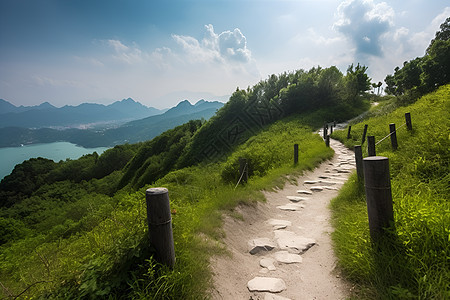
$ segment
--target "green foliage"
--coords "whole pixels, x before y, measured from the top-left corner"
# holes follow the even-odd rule
[[[450,106],[450,85],[446,85],[420,99],[414,104],[407,107],[401,107],[388,114],[380,114],[367,120],[363,123],[352,125],[352,138],[347,140],[347,130],[335,131],[332,136],[339,139],[349,147],[359,144],[364,124],[368,124],[368,135],[374,135],[378,141],[389,133],[389,123],[397,124],[397,136],[399,147],[397,151],[392,151],[389,138],[377,145],[377,155],[389,157],[394,208],[395,232],[396,239],[376,249],[371,246],[367,221],[367,213],[362,186],[355,178],[347,183],[337,199],[332,204],[336,230],[333,235],[340,264],[347,276],[361,286],[360,290],[364,292],[358,298],[375,298],[390,299],[407,298],[430,299],[445,299],[449,297],[450,272],[448,266],[450,251],[449,237],[450,209],[448,198],[450,191],[450,140],[448,135]],[[407,111],[411,113],[413,130],[408,132],[405,127],[399,128],[404,122],[404,115]]]
[[[450,18],[447,18],[445,22],[441,25],[441,31],[437,32],[435,39],[432,40],[424,56],[416,58],[410,61],[405,61],[402,68],[396,67],[393,75],[387,75],[385,81],[387,85],[386,92],[391,95],[402,96],[401,101],[406,101],[417,100],[420,96],[433,91],[439,87],[450,82],[450,41],[448,37],[450,32],[449,27]]]

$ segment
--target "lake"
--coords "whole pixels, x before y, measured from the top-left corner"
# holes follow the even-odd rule
[[[99,155],[109,148],[108,147],[90,148],[84,148],[68,142],[56,142],[54,143],[47,143],[43,144],[27,145],[20,147],[0,148],[0,180],[11,173],[15,165],[22,163],[22,162],[31,158],[41,157],[50,159],[56,162],[69,158],[72,159],[76,159],[86,154],[90,154],[96,151]]]

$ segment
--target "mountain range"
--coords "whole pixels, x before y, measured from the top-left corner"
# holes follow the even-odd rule
[[[103,129],[83,129],[71,128],[63,130],[59,130],[51,128],[39,128],[35,129],[16,126],[6,127],[0,128],[0,147],[16,147],[22,145],[40,143],[47,143],[59,141],[67,141],[87,148],[104,146],[107,147],[127,143],[134,143],[148,140],[157,136],[167,130],[195,119],[209,119],[225,104],[218,101],[209,101],[201,100],[193,105],[188,101],[184,100],[174,107],[161,114],[152,116],[137,120],[131,121],[116,127]],[[9,113],[0,115],[1,118]]]
[[[47,102],[45,102],[37,106],[16,106],[5,100],[0,99],[0,127],[23,127],[27,128],[60,127],[77,127],[92,126],[93,124],[122,123],[155,115],[161,114],[166,110],[160,110],[152,107],[148,107],[129,98],[107,105],[88,103],[84,103],[77,106],[66,106],[58,108]]]

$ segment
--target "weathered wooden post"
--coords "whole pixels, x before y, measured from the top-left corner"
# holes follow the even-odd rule
[[[368,136],[367,138],[368,146],[367,144],[368,150],[368,156],[376,156],[375,140],[375,136]]]
[[[394,122],[389,125],[390,131],[390,136],[392,148],[393,150],[397,150],[398,146],[396,134],[396,130]]]
[[[298,163],[298,156],[299,152],[298,148],[298,144],[294,144],[294,164],[297,165]]]
[[[330,135],[327,135],[325,141],[326,147],[330,147]]]
[[[147,215],[150,241],[156,252],[156,259],[161,263],[173,268],[175,264],[175,255],[171,214],[168,191],[166,188],[151,188],[146,190]]]
[[[348,126],[347,139],[349,139],[351,138],[351,125]]]
[[[405,113],[405,123],[406,121],[407,130],[410,130],[408,131],[412,130],[411,116],[410,113]]]
[[[362,145],[364,144],[367,132],[368,126],[369,125],[365,124],[364,127],[362,138],[362,140],[361,145]]]
[[[328,132],[327,128],[328,128],[326,124],[325,124],[323,128],[323,138],[326,139],[327,134],[328,136]]]
[[[366,199],[368,212],[369,226],[372,241],[376,241],[381,236],[385,234],[385,229],[393,225],[393,209],[390,178],[389,169],[389,161],[387,157],[375,156],[369,157],[363,159],[364,178]]]
[[[330,136],[333,132],[333,125],[330,125]]]
[[[240,157],[239,160],[240,167],[239,168],[239,172],[242,184],[243,183],[247,183],[248,179],[248,170],[247,159],[245,158]]]
[[[363,164],[362,147],[359,145],[355,145],[354,148],[355,156],[356,168],[358,180],[362,181],[363,179]]]

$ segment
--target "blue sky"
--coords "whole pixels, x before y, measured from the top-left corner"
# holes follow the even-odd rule
[[[450,4],[443,0],[378,1],[374,0],[276,0],[245,1],[223,0],[146,1],[140,0],[0,0],[0,97],[16,105],[35,105],[47,101],[56,106],[75,105],[84,102],[108,103],[130,97],[146,105],[161,108],[172,106],[184,99],[194,102],[201,98],[225,100],[237,87],[244,88],[251,86],[270,75],[319,65],[325,67],[335,65],[344,72],[349,64],[358,62],[368,66],[369,76],[378,83],[405,61],[422,55],[441,23],[450,15]]]

